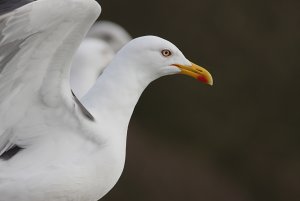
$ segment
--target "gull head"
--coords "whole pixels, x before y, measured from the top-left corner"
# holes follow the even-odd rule
[[[128,43],[117,53],[117,57],[121,58],[125,58],[122,62],[126,63],[126,66],[132,66],[133,70],[142,74],[146,75],[153,80],[158,78],[162,76],[174,74],[182,74],[187,75],[207,84],[212,85],[213,81],[211,74],[205,69],[189,61],[177,47],[170,42],[164,39],[154,36],[145,36],[134,39]]]

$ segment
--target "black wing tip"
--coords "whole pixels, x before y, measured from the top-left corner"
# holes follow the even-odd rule
[[[91,121],[95,121],[95,119],[91,113],[86,109],[78,99],[72,90],[71,91],[71,92],[76,103],[84,116],[86,117]]]
[[[24,149],[22,148],[17,145],[13,145],[10,149],[6,150],[5,152],[0,155],[0,159],[5,160],[5,161],[9,160],[22,150]]]

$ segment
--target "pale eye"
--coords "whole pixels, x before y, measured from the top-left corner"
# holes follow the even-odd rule
[[[165,49],[161,51],[161,53],[164,57],[168,57],[172,55],[171,51],[167,49]]]

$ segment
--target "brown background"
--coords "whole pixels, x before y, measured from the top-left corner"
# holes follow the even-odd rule
[[[159,79],[150,85],[143,94],[135,110],[129,129],[128,138],[127,159],[124,172],[120,180],[113,190],[102,201],[203,201],[300,201],[300,107],[299,79],[300,73],[299,59],[300,41],[300,1],[256,0],[136,0],[127,1],[115,0],[101,0],[102,14],[100,18],[116,22],[123,26],[135,37],[146,35],[158,35],[171,41],[178,46],[190,60],[207,68],[213,75],[215,82],[213,87],[206,86],[184,76],[170,76]]]

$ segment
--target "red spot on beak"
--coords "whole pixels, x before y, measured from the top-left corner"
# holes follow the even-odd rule
[[[198,75],[197,80],[204,83],[208,83],[207,77],[206,79],[204,76],[199,76]]]

